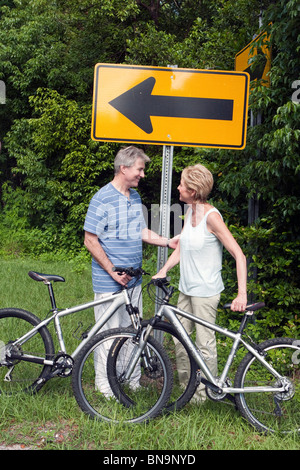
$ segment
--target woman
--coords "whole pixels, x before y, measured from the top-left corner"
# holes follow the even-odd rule
[[[186,214],[184,226],[177,247],[164,266],[154,277],[165,277],[170,269],[180,262],[180,273],[178,307],[210,322],[215,323],[217,309],[220,299],[220,295],[224,287],[221,274],[222,264],[222,251],[224,246],[236,260],[236,266],[238,285],[238,293],[231,305],[232,311],[244,311],[247,304],[247,272],[246,259],[241,249],[226,226],[219,211],[207,202],[207,198],[213,187],[213,177],[210,171],[202,165],[199,164],[185,168],[182,173],[181,180],[178,188],[181,201],[187,204],[189,208]],[[217,377],[217,356],[215,332],[184,318],[181,318],[182,323],[189,335],[196,326],[196,343],[205,358],[212,373]],[[180,382],[183,386],[188,380],[189,372],[186,368],[186,354],[176,340],[177,368]],[[192,401],[204,401],[206,397],[204,386],[200,384]]]

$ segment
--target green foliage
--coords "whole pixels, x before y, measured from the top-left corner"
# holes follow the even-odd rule
[[[247,221],[247,201],[254,197],[259,208],[258,218],[251,227],[237,227],[234,231],[249,260],[250,281],[249,288],[255,297],[265,301],[267,308],[260,313],[256,328],[261,327],[261,331],[267,328],[275,335],[298,336],[300,328],[299,319],[300,292],[299,285],[299,212],[300,208],[299,179],[299,140],[300,104],[292,102],[292,84],[299,74],[299,54],[294,53],[299,47],[296,31],[299,31],[299,17],[295,13],[297,5],[293,2],[279,2],[265,13],[265,23],[271,32],[272,66],[270,74],[270,87],[262,86],[259,81],[252,86],[249,105],[257,125],[248,128],[247,147],[237,158],[233,152],[218,151],[218,165],[219,171],[218,185],[223,203],[230,200],[230,208],[225,212],[235,225],[238,206],[241,212],[239,220],[245,225]]]
[[[248,286],[249,292],[254,298],[265,302],[266,308],[258,312],[255,327],[260,338],[266,338],[266,336],[281,336],[298,337],[300,328],[300,293],[298,271],[299,273],[300,241],[290,241],[291,234],[285,232],[281,233],[273,228],[265,228],[258,226],[242,227],[230,226],[231,231],[241,246],[249,261],[249,279]],[[234,268],[232,260],[226,255],[224,262],[224,280],[226,285],[232,293],[236,292],[236,286],[232,274]],[[224,303],[228,300],[228,288],[223,295]],[[225,324],[228,320],[227,314],[221,314],[224,318]]]
[[[2,210],[0,216],[0,248],[2,254],[45,256],[51,252],[59,256],[85,257],[82,244],[84,218],[91,196],[113,176],[112,161],[119,145],[93,142],[90,137],[93,73],[95,63],[125,63],[164,66],[171,64],[189,68],[233,69],[235,55],[259,33],[258,18],[262,8],[263,29],[268,29],[272,51],[270,87],[266,87],[260,80],[251,83],[250,106],[253,120],[249,122],[246,148],[242,151],[231,151],[175,147],[174,152],[172,202],[178,202],[177,186],[182,168],[199,161],[209,167],[216,179],[211,201],[221,210],[225,220],[237,238],[249,260],[249,289],[253,298],[265,300],[267,307],[251,327],[263,332],[267,328],[274,334],[299,335],[299,141],[300,103],[292,101],[293,85],[299,78],[299,14],[297,1],[245,0],[196,1],[192,0],[157,2],[153,0],[85,0],[81,1],[9,0],[0,2],[0,80],[6,81],[7,103],[0,107],[0,138],[2,145],[0,156],[0,193]],[[146,150],[151,159],[145,180],[139,186],[145,204],[159,203],[162,147],[148,146]],[[224,272],[226,301],[236,293],[235,267],[230,255],[224,254]],[[258,217],[254,222],[248,218],[248,202],[252,199],[258,207]],[[255,68],[258,58],[252,61]]]
[[[90,127],[90,106],[80,106],[77,102],[69,100],[54,91],[38,88],[36,95],[30,98],[30,103],[34,108],[34,118],[17,120],[6,137],[7,150],[16,158],[17,166],[11,170],[22,177],[22,186],[14,189],[8,183],[3,186],[3,224],[13,229],[18,228],[22,222],[22,228],[34,228],[48,233],[49,238],[56,239],[57,249],[64,245],[66,249],[79,248],[82,241],[82,227],[89,201],[97,187],[108,181],[112,175],[111,169],[114,156],[112,147],[104,146],[99,147],[89,139]],[[21,196],[16,199],[16,193]]]

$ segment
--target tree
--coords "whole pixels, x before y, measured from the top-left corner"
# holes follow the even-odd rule
[[[287,334],[296,334],[299,329],[299,306],[300,302],[299,275],[299,212],[300,208],[299,177],[299,139],[300,105],[292,101],[292,85],[299,74],[299,56],[295,52],[299,46],[298,38],[299,24],[298,6],[296,1],[285,2],[279,1],[264,12],[264,26],[271,34],[272,58],[272,66],[270,74],[270,87],[265,87],[259,82],[253,84],[250,96],[250,106],[254,116],[261,114],[262,123],[248,129],[247,146],[238,159],[232,152],[219,152],[219,166],[220,172],[219,187],[223,196],[227,193],[227,198],[236,207],[244,207],[244,218],[239,217],[245,226],[237,230],[237,235],[243,243],[250,259],[253,259],[249,269],[257,273],[257,280],[251,284],[254,292],[266,301],[268,308],[261,323],[272,327],[275,334],[283,328]],[[245,202],[254,197],[259,203],[259,217],[251,227],[246,228],[247,207]]]

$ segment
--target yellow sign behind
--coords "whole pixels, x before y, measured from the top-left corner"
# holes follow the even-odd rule
[[[260,34],[244,48],[236,54],[235,59],[235,71],[247,71],[250,75],[250,80],[261,79],[264,86],[270,86],[270,80],[268,74],[270,70],[271,66],[271,49],[268,44],[269,38],[265,31]],[[251,68],[251,59],[259,54],[263,55],[261,56],[260,62],[257,66],[252,72]],[[259,43],[262,39],[261,48],[254,45],[259,41]]]
[[[248,109],[249,77],[248,73],[189,69],[107,64],[97,64],[95,68],[92,122],[92,139],[98,141],[106,141],[206,147],[241,149],[245,147]]]

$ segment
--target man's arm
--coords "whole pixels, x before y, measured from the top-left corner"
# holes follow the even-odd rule
[[[127,285],[131,278],[131,277],[125,274],[120,275],[112,270],[114,266],[107,256],[105,252],[99,242],[97,235],[89,232],[85,231],[84,244],[95,260],[115,281],[122,285]]]

